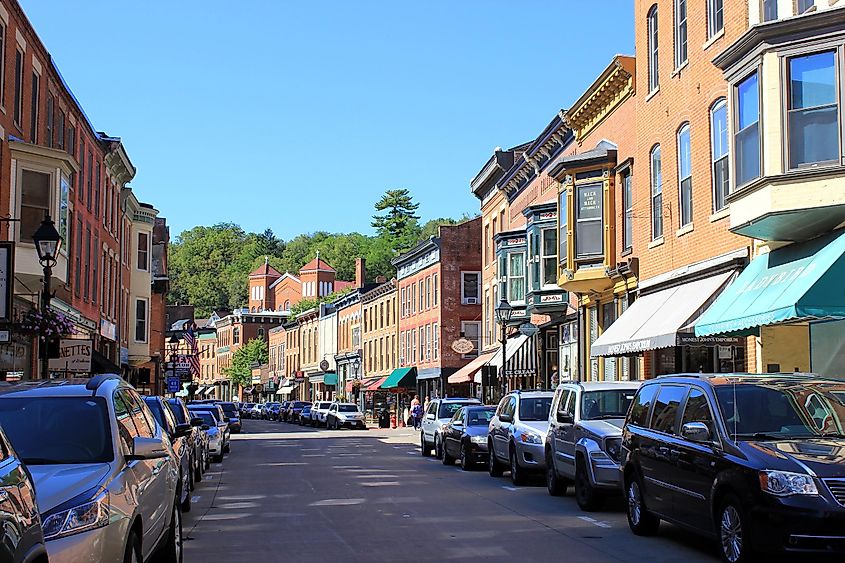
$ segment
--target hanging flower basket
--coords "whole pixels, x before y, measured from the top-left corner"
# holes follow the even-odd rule
[[[39,337],[43,339],[61,337],[76,334],[77,331],[72,321],[63,314],[50,309],[45,312],[40,310],[32,310],[28,311],[21,316],[17,329],[19,333],[35,336]]]
[[[353,384],[351,385],[353,393],[355,393],[359,392],[360,388],[361,388],[362,384],[360,380],[357,380],[351,383]]]

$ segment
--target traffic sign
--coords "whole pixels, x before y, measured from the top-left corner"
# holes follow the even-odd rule
[[[167,377],[167,392],[171,393],[175,393],[179,391],[181,386],[181,381],[179,377]]]

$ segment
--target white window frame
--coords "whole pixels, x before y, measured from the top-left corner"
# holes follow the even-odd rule
[[[727,207],[726,199],[730,191],[730,140],[729,123],[730,117],[728,111],[726,98],[720,98],[711,106],[710,113],[711,141],[711,170],[713,197],[713,211],[717,212]],[[727,189],[725,193],[720,193],[721,186],[717,185],[717,176],[716,169],[723,160],[727,178]],[[717,128],[717,124],[715,120],[715,116],[718,111],[724,111],[724,131],[725,147],[718,147],[717,139],[721,139],[722,131]],[[717,151],[720,148],[725,152],[717,157]]]
[[[461,285],[461,302],[463,305],[472,304],[480,304],[481,298],[481,271],[460,271]],[[467,286],[466,277],[468,275],[477,275],[477,281],[476,285],[477,289],[477,297],[466,297],[466,290]],[[469,299],[474,299],[476,303],[469,303]]]
[[[687,0],[674,0],[674,41],[675,69],[677,70],[684,66],[688,61],[688,53],[689,49],[688,36],[688,11]],[[681,11],[683,7],[683,16],[681,19]]]
[[[659,13],[657,3],[649,11],[647,15],[648,51],[648,89],[650,93],[659,90]]]
[[[555,267],[555,272],[557,271],[558,259],[557,249],[559,248],[558,233],[557,226],[543,227],[539,231],[539,269],[540,285],[541,289],[557,288],[556,278],[550,283],[546,283],[545,276],[545,260],[552,260]],[[556,253],[548,255],[544,253],[544,237],[547,232],[551,232],[555,240],[554,246]]]
[[[679,216],[680,228],[693,223],[693,213],[692,164],[691,129],[689,122],[685,122],[677,131],[676,136],[676,144],[678,168],[678,180]],[[682,152],[681,141],[682,137],[686,132],[689,150],[689,171],[688,175],[682,176],[681,168],[682,166]],[[689,189],[690,195],[689,200],[688,221],[685,221],[684,215],[683,192],[683,183],[689,181]]]
[[[724,0],[707,0],[707,21],[708,39],[711,39],[722,33],[724,29]],[[716,19],[715,15],[719,12],[721,19],[721,25],[716,28]]]
[[[438,323],[432,323],[432,358],[436,361],[439,357],[439,340]]]
[[[149,300],[145,298],[136,298],[135,301],[133,313],[133,343],[147,343],[149,340]],[[137,339],[139,319],[137,314],[138,310],[138,303],[144,302],[144,337],[142,341]]]
[[[518,303],[524,303],[526,298],[527,290],[527,285],[526,272],[527,268],[525,252],[521,251],[513,251],[505,254],[507,274],[506,275],[507,299],[511,304]],[[523,263],[523,276],[516,276],[511,273],[511,255],[521,255]],[[512,281],[521,278],[523,282],[523,295],[522,299],[512,299],[511,294],[513,286]]]
[[[663,203],[662,200],[662,150],[660,145],[656,144],[651,149],[649,158],[650,170],[650,181],[651,193],[650,197],[651,221],[651,237],[653,241],[662,238],[665,232],[665,227],[662,214]],[[659,216],[660,230],[659,234],[657,233],[656,226],[658,216]],[[659,196],[659,205],[656,206],[656,201]],[[659,166],[654,166],[656,161]]]
[[[472,353],[460,355],[462,359],[470,359],[475,358],[479,355],[482,344],[482,326],[480,321],[461,321],[461,332],[467,339],[473,341],[467,334],[466,328],[471,325],[477,327],[477,341],[473,343],[476,345]]]

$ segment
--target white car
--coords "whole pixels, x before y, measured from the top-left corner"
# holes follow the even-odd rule
[[[311,410],[311,422],[312,426],[327,425],[327,415],[332,404],[332,402],[320,402],[314,403]]]
[[[366,425],[363,413],[359,410],[357,405],[352,403],[331,403],[330,407],[326,416],[326,426],[330,429],[338,429],[344,427],[366,429]]]
[[[442,440],[441,431],[443,426],[451,420],[457,410],[464,406],[477,405],[482,403],[476,399],[470,398],[446,398],[444,399],[433,399],[430,403],[422,421],[420,436],[421,450],[423,456],[429,456],[433,447],[437,457],[442,458]]]

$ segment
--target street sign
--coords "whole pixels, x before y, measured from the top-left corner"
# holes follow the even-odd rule
[[[181,381],[179,377],[174,377],[170,376],[172,377],[167,377],[167,392],[171,393],[175,393],[179,391],[181,386]]]
[[[539,332],[539,328],[535,325],[529,322],[521,325],[519,329],[520,333],[526,336],[531,337],[535,335]]]

